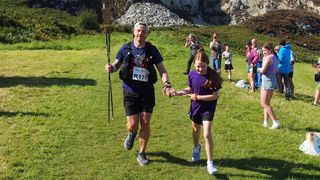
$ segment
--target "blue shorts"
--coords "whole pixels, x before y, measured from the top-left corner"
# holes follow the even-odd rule
[[[211,57],[211,61],[213,70],[217,71],[221,69],[221,59],[213,57]]]
[[[266,90],[277,89],[277,83],[276,76],[274,75],[270,77],[265,76],[267,75],[262,75],[262,79],[261,88]]]

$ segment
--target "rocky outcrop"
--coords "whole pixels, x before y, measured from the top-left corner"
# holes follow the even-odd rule
[[[33,7],[50,7],[65,10],[73,14],[78,14],[83,9],[92,9],[96,11],[98,15],[103,14],[106,21],[107,22],[113,21],[119,18],[126,13],[127,10],[134,11],[129,8],[136,3],[154,3],[166,7],[166,13],[177,14],[178,16],[195,24],[210,25],[233,24],[238,24],[252,17],[256,17],[264,14],[267,12],[275,10],[282,10],[301,9],[318,14],[320,14],[320,0],[89,0],[27,0],[28,4]],[[167,24],[160,21],[159,27],[162,24],[167,25]],[[172,16],[164,16],[170,19]],[[139,12],[140,16],[143,12]]]
[[[269,11],[278,10],[305,9],[304,10],[318,14],[320,14],[320,0],[150,0],[150,2],[156,2],[161,4],[168,8],[171,11],[177,14],[181,17],[185,19],[189,20],[193,23],[198,24],[208,24],[212,25],[229,24],[238,24],[250,18],[262,15]],[[137,2],[142,2],[142,0],[119,0],[116,2],[121,3],[122,2],[127,5],[122,7],[128,8],[131,5]]]
[[[150,26],[159,27],[163,27],[188,24],[187,23],[187,21],[186,21],[160,4],[150,3],[136,3],[132,5],[131,5],[124,15],[120,17],[120,18],[116,20],[117,23],[123,25],[129,24],[132,25],[138,21],[142,21],[147,22]]]
[[[221,9],[229,15],[230,15],[231,19],[230,25],[231,24],[237,24],[242,22],[252,17],[254,17],[262,15],[266,13],[267,12],[275,10],[282,10],[303,9],[307,11],[317,13],[315,14],[320,14],[320,1],[318,0],[262,0],[248,1],[240,0],[224,0],[224,1],[220,3],[222,4]]]

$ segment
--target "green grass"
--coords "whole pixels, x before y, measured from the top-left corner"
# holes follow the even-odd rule
[[[0,179],[209,179],[206,170],[206,153],[202,151],[200,163],[190,163],[192,146],[191,125],[188,115],[189,99],[185,97],[169,98],[161,94],[162,83],[156,83],[156,104],[151,123],[152,132],[147,151],[152,163],[141,168],[136,161],[138,146],[137,141],[132,151],[126,151],[123,147],[123,141],[126,135],[124,110],[122,106],[122,95],[121,82],[116,74],[112,74],[115,119],[107,126],[107,75],[103,72],[106,61],[106,51],[104,47],[104,35],[74,37],[68,41],[56,41],[39,45],[52,47],[55,45],[63,48],[30,48],[38,45],[28,44],[1,46],[0,60],[1,64],[0,90]],[[224,81],[219,100],[213,127],[214,141],[214,162],[218,165],[219,173],[215,178],[230,179],[320,179],[320,159],[303,154],[298,148],[305,138],[305,133],[310,130],[320,130],[319,119],[319,108],[311,105],[316,84],[313,80],[314,69],[308,64],[296,63],[294,79],[296,87],[296,100],[286,102],[283,96],[276,93],[271,101],[275,112],[284,127],[279,130],[270,130],[262,127],[263,114],[260,105],[259,92],[254,93],[235,87],[235,80],[246,79],[245,60],[243,54],[234,53],[234,81],[228,82]],[[153,31],[148,38],[158,47],[164,58],[164,62],[174,88],[179,89],[186,87],[187,79],[182,73],[185,69],[190,50],[183,47],[185,38],[188,33],[165,31]],[[120,46],[131,38],[131,34],[113,33],[112,38],[111,57],[114,58]],[[226,80],[227,75],[223,72],[222,77]],[[202,136],[200,143],[204,144]]]

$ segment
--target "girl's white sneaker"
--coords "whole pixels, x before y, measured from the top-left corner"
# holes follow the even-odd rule
[[[207,163],[207,170],[210,175],[217,173],[218,170],[217,170],[216,166],[212,163]]]

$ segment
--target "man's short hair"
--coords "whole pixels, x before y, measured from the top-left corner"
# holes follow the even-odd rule
[[[147,24],[148,23],[142,22],[144,21],[141,21],[137,22],[134,26],[134,30],[136,28],[140,25],[141,25],[145,26],[148,32],[149,32],[149,28]]]

